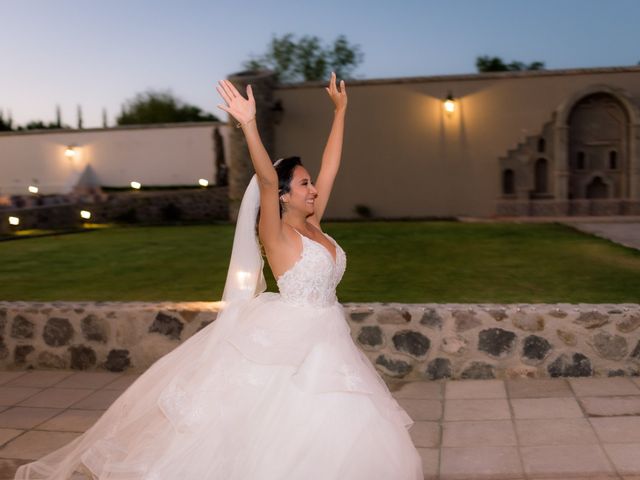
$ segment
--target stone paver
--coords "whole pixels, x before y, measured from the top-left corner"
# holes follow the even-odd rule
[[[461,447],[482,445],[487,446],[513,446],[517,445],[517,439],[512,420],[489,420],[487,421],[470,421],[444,422],[442,444],[443,447]]]
[[[547,418],[561,418],[582,417],[583,413],[576,399],[572,398],[560,397],[558,398],[543,398],[527,399],[523,398],[511,400],[515,418],[522,419]]]
[[[80,435],[81,433],[40,431],[35,430],[28,431],[11,441],[0,450],[0,454],[4,457],[15,459],[36,459],[46,454],[67,444]]]
[[[445,401],[444,421],[467,420],[488,420],[509,419],[511,416],[507,399],[453,399]]]
[[[0,386],[0,406],[11,406],[17,403],[35,395],[42,391],[42,388],[24,387],[10,387]]]
[[[552,397],[573,397],[574,394],[567,380],[562,378],[542,378],[540,379],[529,379],[505,380],[505,384],[510,398],[529,398]]]
[[[441,420],[443,409],[442,404],[443,402],[439,400],[412,398],[397,398],[398,403],[404,408],[414,421],[436,421]]]
[[[56,388],[70,388],[91,389],[95,389],[103,387],[109,384],[122,376],[122,374],[107,372],[78,372],[68,377],[56,384]]]
[[[445,399],[481,399],[506,398],[506,392],[503,380],[467,380],[462,382],[450,382],[446,383],[445,394]]]
[[[519,447],[526,474],[533,476],[556,475],[570,475],[577,472],[588,475],[601,474],[612,475],[616,473],[613,466],[608,459],[603,448],[595,443],[590,445],[563,445],[541,446],[525,446]]]
[[[104,410],[84,410],[72,408],[64,411],[52,418],[37,426],[38,430],[62,431],[79,432],[84,432],[97,421],[104,412]]]
[[[470,447],[443,447],[441,454],[440,478],[448,480],[467,478],[508,479],[523,477],[523,471],[517,447],[513,446],[472,446]]]
[[[580,397],[587,396],[600,396],[623,395],[640,395],[640,388],[628,378],[622,377],[612,377],[610,378],[573,378],[569,379],[570,384],[576,395]]]
[[[42,387],[43,388],[52,386],[60,382],[66,378],[74,375],[73,372],[65,371],[48,371],[43,371],[29,372],[12,379],[3,384],[3,386]]]
[[[425,480],[511,479],[530,480],[591,479],[640,480],[640,378],[609,377],[605,378],[556,378],[505,380],[498,379],[396,383],[390,384],[391,393],[414,421],[409,433],[422,459]],[[27,372],[0,372],[0,480],[11,479],[18,466],[67,444],[92,426],[106,410],[139,375],[104,372],[31,371]]]
[[[59,414],[63,410],[56,408],[41,408],[14,406],[0,413],[0,427],[5,428],[11,428],[30,429]]]
[[[625,444],[605,444],[603,445],[606,452],[613,463],[617,471],[624,475],[632,475],[640,472],[640,443],[629,443]]]
[[[640,395],[635,396],[587,397],[580,398],[579,401],[588,416],[609,416],[632,415],[640,415]]]
[[[440,432],[440,426],[438,422],[430,422],[416,421],[409,432],[416,447],[438,447],[441,435]]]
[[[640,416],[621,416],[619,417],[597,417],[589,419],[597,435],[603,443],[640,443]]]
[[[531,419],[515,420],[515,424],[520,445],[528,446],[545,445],[567,445],[598,444],[598,438],[589,421],[585,418],[552,418],[548,419]]]
[[[43,407],[66,408],[83,398],[89,396],[93,391],[89,389],[75,389],[53,388],[47,388],[32,396],[20,402],[18,405],[32,407]]]

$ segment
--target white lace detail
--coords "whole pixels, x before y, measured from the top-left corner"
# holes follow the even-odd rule
[[[339,371],[343,376],[347,386],[348,390],[355,390],[359,387],[364,387],[364,382],[362,378],[353,367],[345,363],[340,366]]]
[[[208,410],[210,412],[203,403],[203,397],[199,392],[191,393],[179,385],[175,384],[171,384],[168,388],[163,391],[158,400],[159,405],[165,413],[172,421],[176,429],[180,432],[189,431],[198,426],[203,419]]]
[[[346,268],[346,253],[328,234],[324,234],[336,246],[336,261],[334,262],[332,254],[321,244],[297,232],[302,238],[302,252],[300,257],[293,266],[278,278],[277,282],[281,298],[288,303],[300,306],[328,307],[337,302],[335,290],[343,275]]]

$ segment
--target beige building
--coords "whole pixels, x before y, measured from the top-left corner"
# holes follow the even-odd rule
[[[369,215],[378,218],[414,218],[468,216],[489,217],[505,215],[640,215],[640,67],[622,67],[361,80],[346,82],[349,99],[342,162],[325,218],[346,219]],[[229,170],[229,193],[232,216],[253,171],[241,130],[217,123],[42,132],[12,132],[0,134],[0,195],[21,193],[35,180],[43,187],[43,193],[69,191],[89,164],[101,186],[126,186],[134,179],[146,185],[188,185],[203,177],[213,183],[224,151]],[[270,72],[241,72],[228,76],[243,93],[251,82],[258,105],[258,123],[265,145],[274,159],[298,154],[315,178],[332,121],[333,106],[324,89],[325,82],[278,85]],[[76,154],[66,156],[70,146]]]
[[[127,187],[133,180],[144,186],[169,185],[197,185],[201,178],[214,184],[217,171],[216,154],[228,141],[228,125],[217,122],[193,123],[70,130],[53,130],[6,132],[0,133],[0,196],[28,194],[28,186],[37,186],[40,194],[68,194],[82,178],[109,187]]]
[[[431,77],[377,79],[346,82],[349,101],[341,169],[326,214],[327,218],[356,218],[356,205],[367,206],[376,218],[520,215],[640,214],[640,67],[623,67],[546,71],[490,73]],[[244,72],[228,77],[243,91],[247,81],[258,88],[259,110],[270,111],[271,119],[259,118],[261,132],[273,137],[273,157],[299,155],[315,177],[332,120],[332,104],[320,82],[275,86],[267,76]],[[232,158],[246,154],[239,146],[240,130],[232,131]],[[241,185],[247,181],[246,175],[231,165],[231,174],[242,177]],[[453,111],[447,111],[444,102],[450,94],[453,99]],[[232,198],[240,193],[231,189]]]

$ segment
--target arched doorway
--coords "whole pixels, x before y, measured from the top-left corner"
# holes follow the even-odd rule
[[[609,197],[608,187],[600,176],[596,176],[587,184],[586,189],[586,198],[591,199],[600,199]]]
[[[535,163],[534,176],[534,192],[538,194],[548,193],[548,171],[547,160],[543,158],[539,158]]]
[[[507,169],[503,171],[502,182],[502,191],[503,195],[511,195],[515,194],[515,180],[514,173],[512,169]]]
[[[568,118],[569,136],[568,168],[569,172],[568,185],[568,199],[623,198],[628,197],[629,160],[624,153],[628,151],[628,136],[627,127],[629,120],[625,107],[612,95],[601,91],[585,96],[573,106]],[[612,163],[612,152],[616,152]],[[610,168],[614,163],[616,168]]]

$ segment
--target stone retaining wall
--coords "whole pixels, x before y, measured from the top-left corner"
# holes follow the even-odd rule
[[[640,304],[421,304],[345,303],[344,309],[354,340],[380,372],[390,377],[406,379],[546,377],[640,375]],[[220,306],[217,302],[162,303],[74,302],[0,302],[0,362],[5,369],[60,368],[140,372],[216,318]]]
[[[568,200],[540,199],[530,200],[504,199],[496,203],[496,215],[501,216],[605,216],[628,215],[640,215],[640,201],[627,199],[576,199]]]
[[[31,206],[20,208],[7,208],[0,210],[0,234],[10,230],[8,219],[10,215],[20,217],[20,229],[54,229],[78,227],[84,222],[80,215],[80,210],[87,210],[92,213],[89,222],[100,223],[108,223],[113,222],[131,224],[161,224],[178,222],[227,221],[229,217],[228,186],[214,186],[204,189],[185,189],[173,190],[115,192],[101,195],[105,198],[92,204],[81,200],[72,203],[70,197],[66,203],[54,205]]]

